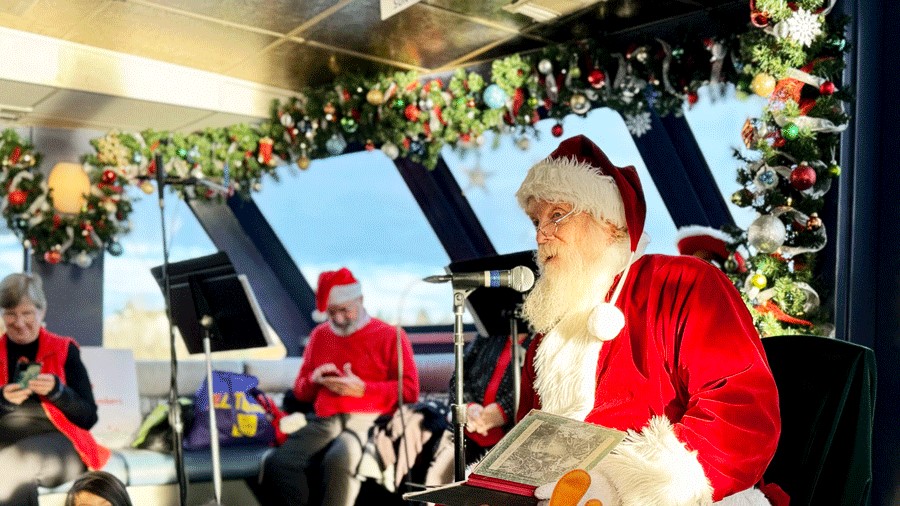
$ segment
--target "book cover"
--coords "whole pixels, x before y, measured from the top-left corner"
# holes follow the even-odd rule
[[[578,468],[590,471],[626,436],[624,432],[536,410],[532,410],[505,436],[486,455],[474,468],[466,480],[403,495],[405,500],[425,501],[449,506],[478,505],[532,505],[538,502],[533,496],[534,489],[541,485],[555,481],[568,471]]]

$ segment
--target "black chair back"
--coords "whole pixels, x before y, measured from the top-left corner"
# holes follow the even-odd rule
[[[764,338],[763,343],[778,388],[782,423],[782,432],[775,455],[764,476],[765,482],[779,485],[790,497],[791,506],[816,505],[864,505],[870,502],[872,479],[872,434],[875,394],[875,358],[871,349],[844,341],[814,336],[787,335]]]

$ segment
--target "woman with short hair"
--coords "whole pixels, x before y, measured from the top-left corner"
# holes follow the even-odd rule
[[[53,487],[76,478],[87,469],[95,470],[104,467],[111,453],[95,441],[89,430],[97,421],[97,407],[92,394],[90,380],[80,357],[78,344],[72,338],[57,335],[43,328],[42,324],[46,309],[46,298],[38,275],[17,273],[0,280],[0,306],[6,331],[0,338],[0,384],[4,384],[0,398],[0,469],[4,470],[0,483],[0,506],[37,505],[37,486]]]

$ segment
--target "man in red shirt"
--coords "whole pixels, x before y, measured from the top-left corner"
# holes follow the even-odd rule
[[[283,505],[306,505],[310,503],[311,489],[319,492],[311,495],[321,497],[321,504],[332,506],[353,505],[361,485],[356,473],[371,428],[379,416],[393,412],[398,404],[398,372],[397,341],[401,342],[403,359],[403,403],[412,403],[418,400],[419,382],[411,345],[404,331],[368,315],[363,306],[361,286],[348,269],[324,272],[320,275],[317,290],[317,310],[314,316],[328,318],[312,331],[294,387],[294,394],[299,401],[312,403],[315,415],[304,427],[290,436],[266,462],[265,475]],[[307,479],[311,460],[321,452],[322,483],[314,483]]]

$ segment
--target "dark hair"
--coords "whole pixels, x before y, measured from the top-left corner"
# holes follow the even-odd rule
[[[125,486],[116,476],[104,471],[91,471],[84,474],[74,482],[66,497],[65,506],[74,506],[76,495],[80,492],[88,492],[100,497],[108,501],[114,506],[133,506]]]

